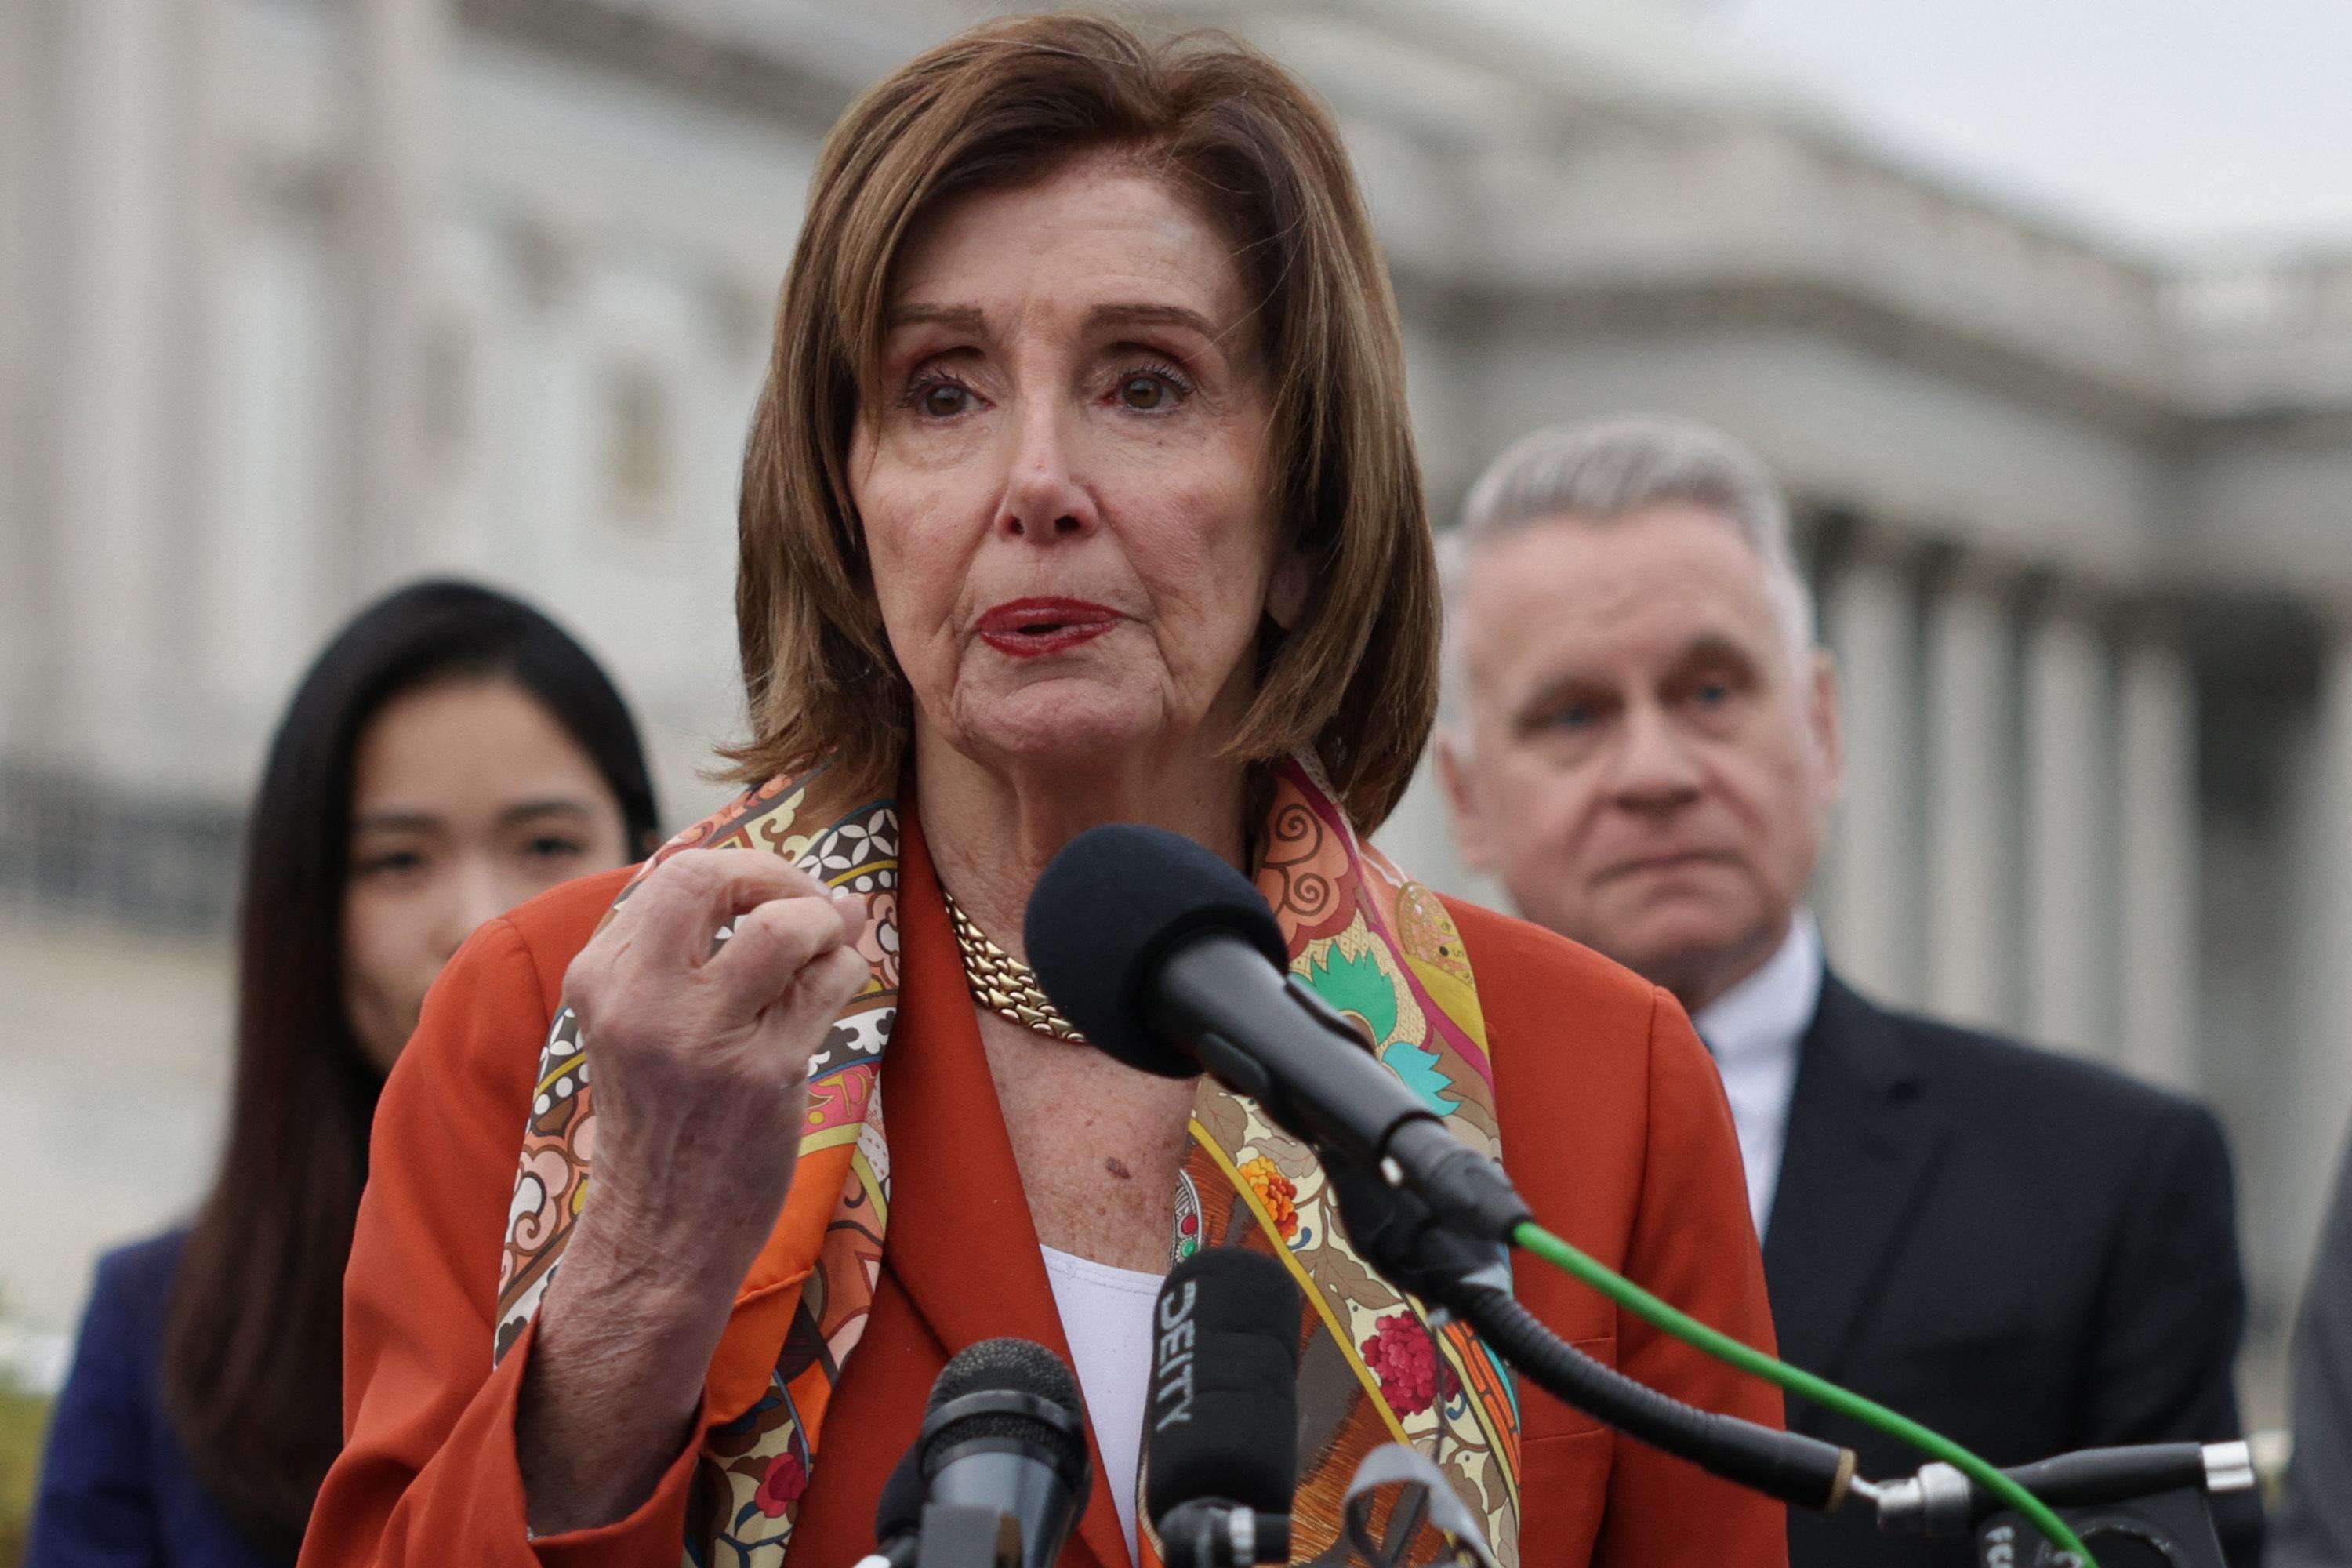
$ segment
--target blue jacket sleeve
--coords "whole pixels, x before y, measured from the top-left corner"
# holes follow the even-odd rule
[[[164,1560],[151,1477],[153,1472],[150,1418],[156,1359],[156,1315],[144,1299],[135,1250],[110,1255],[100,1262],[69,1375],[54,1411],[32,1521],[27,1568],[163,1568]]]

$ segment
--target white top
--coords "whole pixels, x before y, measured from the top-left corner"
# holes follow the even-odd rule
[[[1098,1481],[1110,1489],[1132,1563],[1139,1561],[1137,1480],[1143,1426],[1149,1396],[1155,1308],[1163,1276],[1108,1266],[1049,1247],[1041,1248],[1094,1434],[1100,1448],[1106,1473]]]
[[[1766,1227],[1780,1167],[1802,1039],[1816,1012],[1823,983],[1823,953],[1818,927],[1809,910],[1799,909],[1783,942],[1763,964],[1696,1015],[1692,1022],[1717,1062],[1734,1119],[1747,1181],[1752,1217],[1760,1238]]]

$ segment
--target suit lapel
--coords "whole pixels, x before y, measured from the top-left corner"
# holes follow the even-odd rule
[[[1763,1247],[1769,1289],[1781,1356],[1796,1365],[1833,1378],[1872,1302],[1906,1219],[1922,1194],[1940,1150],[1945,1131],[1934,1114],[1921,1065],[1888,1018],[1832,974],[1826,976],[1815,1018],[1803,1042],[1780,1171]],[[1793,1424],[1811,1426],[1818,1414],[1801,1405],[1792,1410]]]
[[[901,1008],[886,1067],[884,1113],[892,1165],[892,1202],[887,1247],[888,1265],[950,1356],[981,1341],[1009,1334],[1044,1344],[1069,1363],[1070,1352],[1001,1113],[936,876],[911,810],[908,811],[902,854],[900,926],[903,966]],[[1089,1444],[1096,1480],[1076,1536],[1102,1568],[1127,1568],[1128,1552],[1110,1489],[1134,1478],[1108,1478],[1089,1423]]]

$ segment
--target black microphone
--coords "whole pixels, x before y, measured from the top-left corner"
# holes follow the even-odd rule
[[[1083,1403],[1074,1376],[1056,1355],[1031,1341],[1000,1337],[972,1345],[952,1358],[934,1384],[917,1440],[887,1482],[877,1510],[876,1531],[880,1558],[896,1568],[1050,1568],[1089,1498],[1092,1479]]]
[[[1157,1300],[1150,1399],[1145,1415],[1146,1506],[1169,1568],[1242,1568],[1289,1559],[1289,1517],[1297,1474],[1297,1370],[1303,1298],[1281,1261],[1232,1246],[1202,1249],[1170,1271]]]
[[[1176,1079],[1205,1072],[1259,1103],[1277,1124],[1316,1146],[1353,1158],[1394,1184],[1409,1184],[1444,1216],[1486,1239],[1504,1243],[1531,1214],[1498,1165],[1457,1142],[1423,1101],[1371,1056],[1361,1037],[1308,988],[1287,974],[1286,944],[1264,899],[1247,879],[1208,849],[1175,833],[1121,823],[1088,829],[1063,847],[1041,876],[1025,913],[1026,956],[1052,1001],[1093,1044],[1130,1067]]]

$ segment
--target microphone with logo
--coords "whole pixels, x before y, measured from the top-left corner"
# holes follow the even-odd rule
[[[1202,1249],[1171,1270],[1158,1298],[1150,1397],[1144,1436],[1145,1506],[1167,1568],[1238,1568],[1288,1561],[1290,1513],[1297,1472],[1297,1377],[1302,1298],[1281,1261],[1232,1246]]]
[[[1041,1345],[1017,1338],[998,1338],[973,1344],[952,1358],[934,1384],[918,1437],[884,1488],[875,1525],[878,1552],[860,1562],[862,1568],[1051,1568],[1089,1496],[1092,1479],[1083,1403],[1074,1376],[1059,1358]]]

